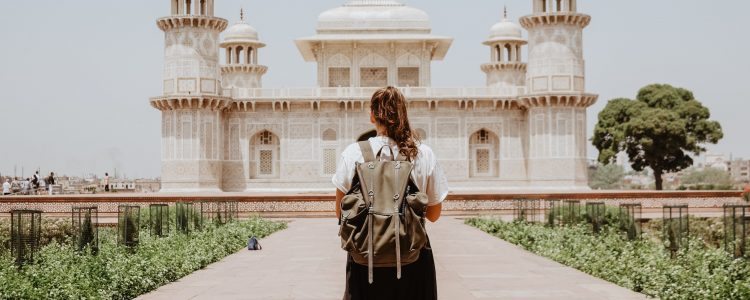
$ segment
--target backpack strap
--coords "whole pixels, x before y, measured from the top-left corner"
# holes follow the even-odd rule
[[[370,141],[362,141],[358,143],[363,156],[365,162],[372,162],[376,160],[371,146],[369,142]]]

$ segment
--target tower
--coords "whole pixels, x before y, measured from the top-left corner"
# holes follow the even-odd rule
[[[240,21],[228,29],[220,46],[225,52],[225,63],[221,66],[222,86],[225,89],[229,89],[244,88],[249,89],[262,87],[262,76],[267,72],[268,68],[258,64],[258,50],[266,45],[259,41],[257,30],[245,22],[244,10],[240,11]]]
[[[504,12],[504,16],[503,20],[492,27],[489,39],[482,44],[490,47],[490,62],[486,63],[481,66],[482,71],[486,73],[487,79],[487,86],[496,89],[498,93],[504,96],[516,96],[524,93],[526,71],[527,65],[522,60],[522,47],[528,43],[523,37],[522,28],[508,19],[507,7]]]
[[[227,26],[227,21],[214,16],[214,0],[171,0],[171,15],[157,20],[157,25],[165,34],[165,61],[163,77],[163,95],[151,99],[151,105],[162,112],[162,192],[211,192],[220,191],[222,171],[222,155],[221,138],[222,126],[221,111],[230,104],[230,99],[222,96],[218,49],[219,35]]]
[[[586,109],[596,102],[598,96],[585,92],[585,66],[583,57],[582,38],[583,29],[589,24],[591,17],[577,12],[577,0],[533,0],[533,14],[521,18],[520,23],[528,32],[529,44],[528,67],[526,78],[527,93],[519,98],[527,108],[527,118],[529,129],[528,165],[529,181],[547,187],[587,189],[587,170]]]

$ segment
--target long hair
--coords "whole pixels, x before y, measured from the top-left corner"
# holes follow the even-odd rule
[[[385,134],[396,142],[399,149],[399,153],[411,160],[417,157],[418,153],[418,140],[411,128],[409,123],[407,111],[406,99],[398,89],[392,86],[388,86],[377,91],[373,94],[370,107],[377,124],[385,128]]]

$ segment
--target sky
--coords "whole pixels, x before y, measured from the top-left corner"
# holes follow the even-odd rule
[[[160,113],[149,105],[148,98],[161,95],[164,37],[154,21],[170,13],[169,0],[102,1],[98,0],[32,0],[11,2],[0,10],[0,175],[30,175],[33,169],[77,176],[107,172],[130,177],[158,177],[160,173]],[[584,30],[584,54],[586,62],[587,91],[600,94],[599,102],[588,110],[589,137],[599,113],[610,99],[635,96],[639,88],[651,83],[666,83],[692,90],[723,126],[725,137],[719,144],[708,146],[710,152],[750,158],[750,143],[747,132],[750,107],[750,27],[745,19],[750,1],[644,0],[610,1],[578,0],[579,11],[593,16],[592,23]],[[346,0],[216,0],[216,15],[228,19],[231,25],[238,21],[240,8],[245,7],[248,23],[258,29],[261,38],[268,46],[259,52],[259,61],[270,68],[264,79],[264,88],[316,86],[316,65],[305,63],[294,44],[294,39],[313,35],[318,15],[323,11],[342,5]],[[476,87],[485,85],[485,76],[478,67],[489,60],[489,52],[482,43],[488,36],[490,27],[502,18],[503,5],[507,5],[512,21],[531,12],[532,0],[403,0],[406,4],[425,10],[430,16],[434,34],[455,37],[454,43],[445,60],[433,63],[432,85],[436,87]],[[587,155],[593,159],[598,153],[591,146]]]

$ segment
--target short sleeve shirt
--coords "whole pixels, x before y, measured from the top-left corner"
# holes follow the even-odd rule
[[[449,191],[447,179],[434,154],[431,148],[421,143],[418,147],[418,154],[414,162],[414,167],[411,173],[413,179],[419,190],[427,194],[428,198],[428,205],[433,206],[442,203],[447,196]],[[339,163],[335,174],[332,178],[332,182],[341,192],[347,193],[351,187],[352,181],[355,174],[355,162],[365,162],[358,143],[353,143],[344,150],[339,159]],[[381,158],[386,159],[392,159],[390,153],[386,147],[390,146],[394,153],[398,153],[398,148],[394,141],[385,136],[376,136],[368,140],[372,148],[375,156],[382,147]]]

